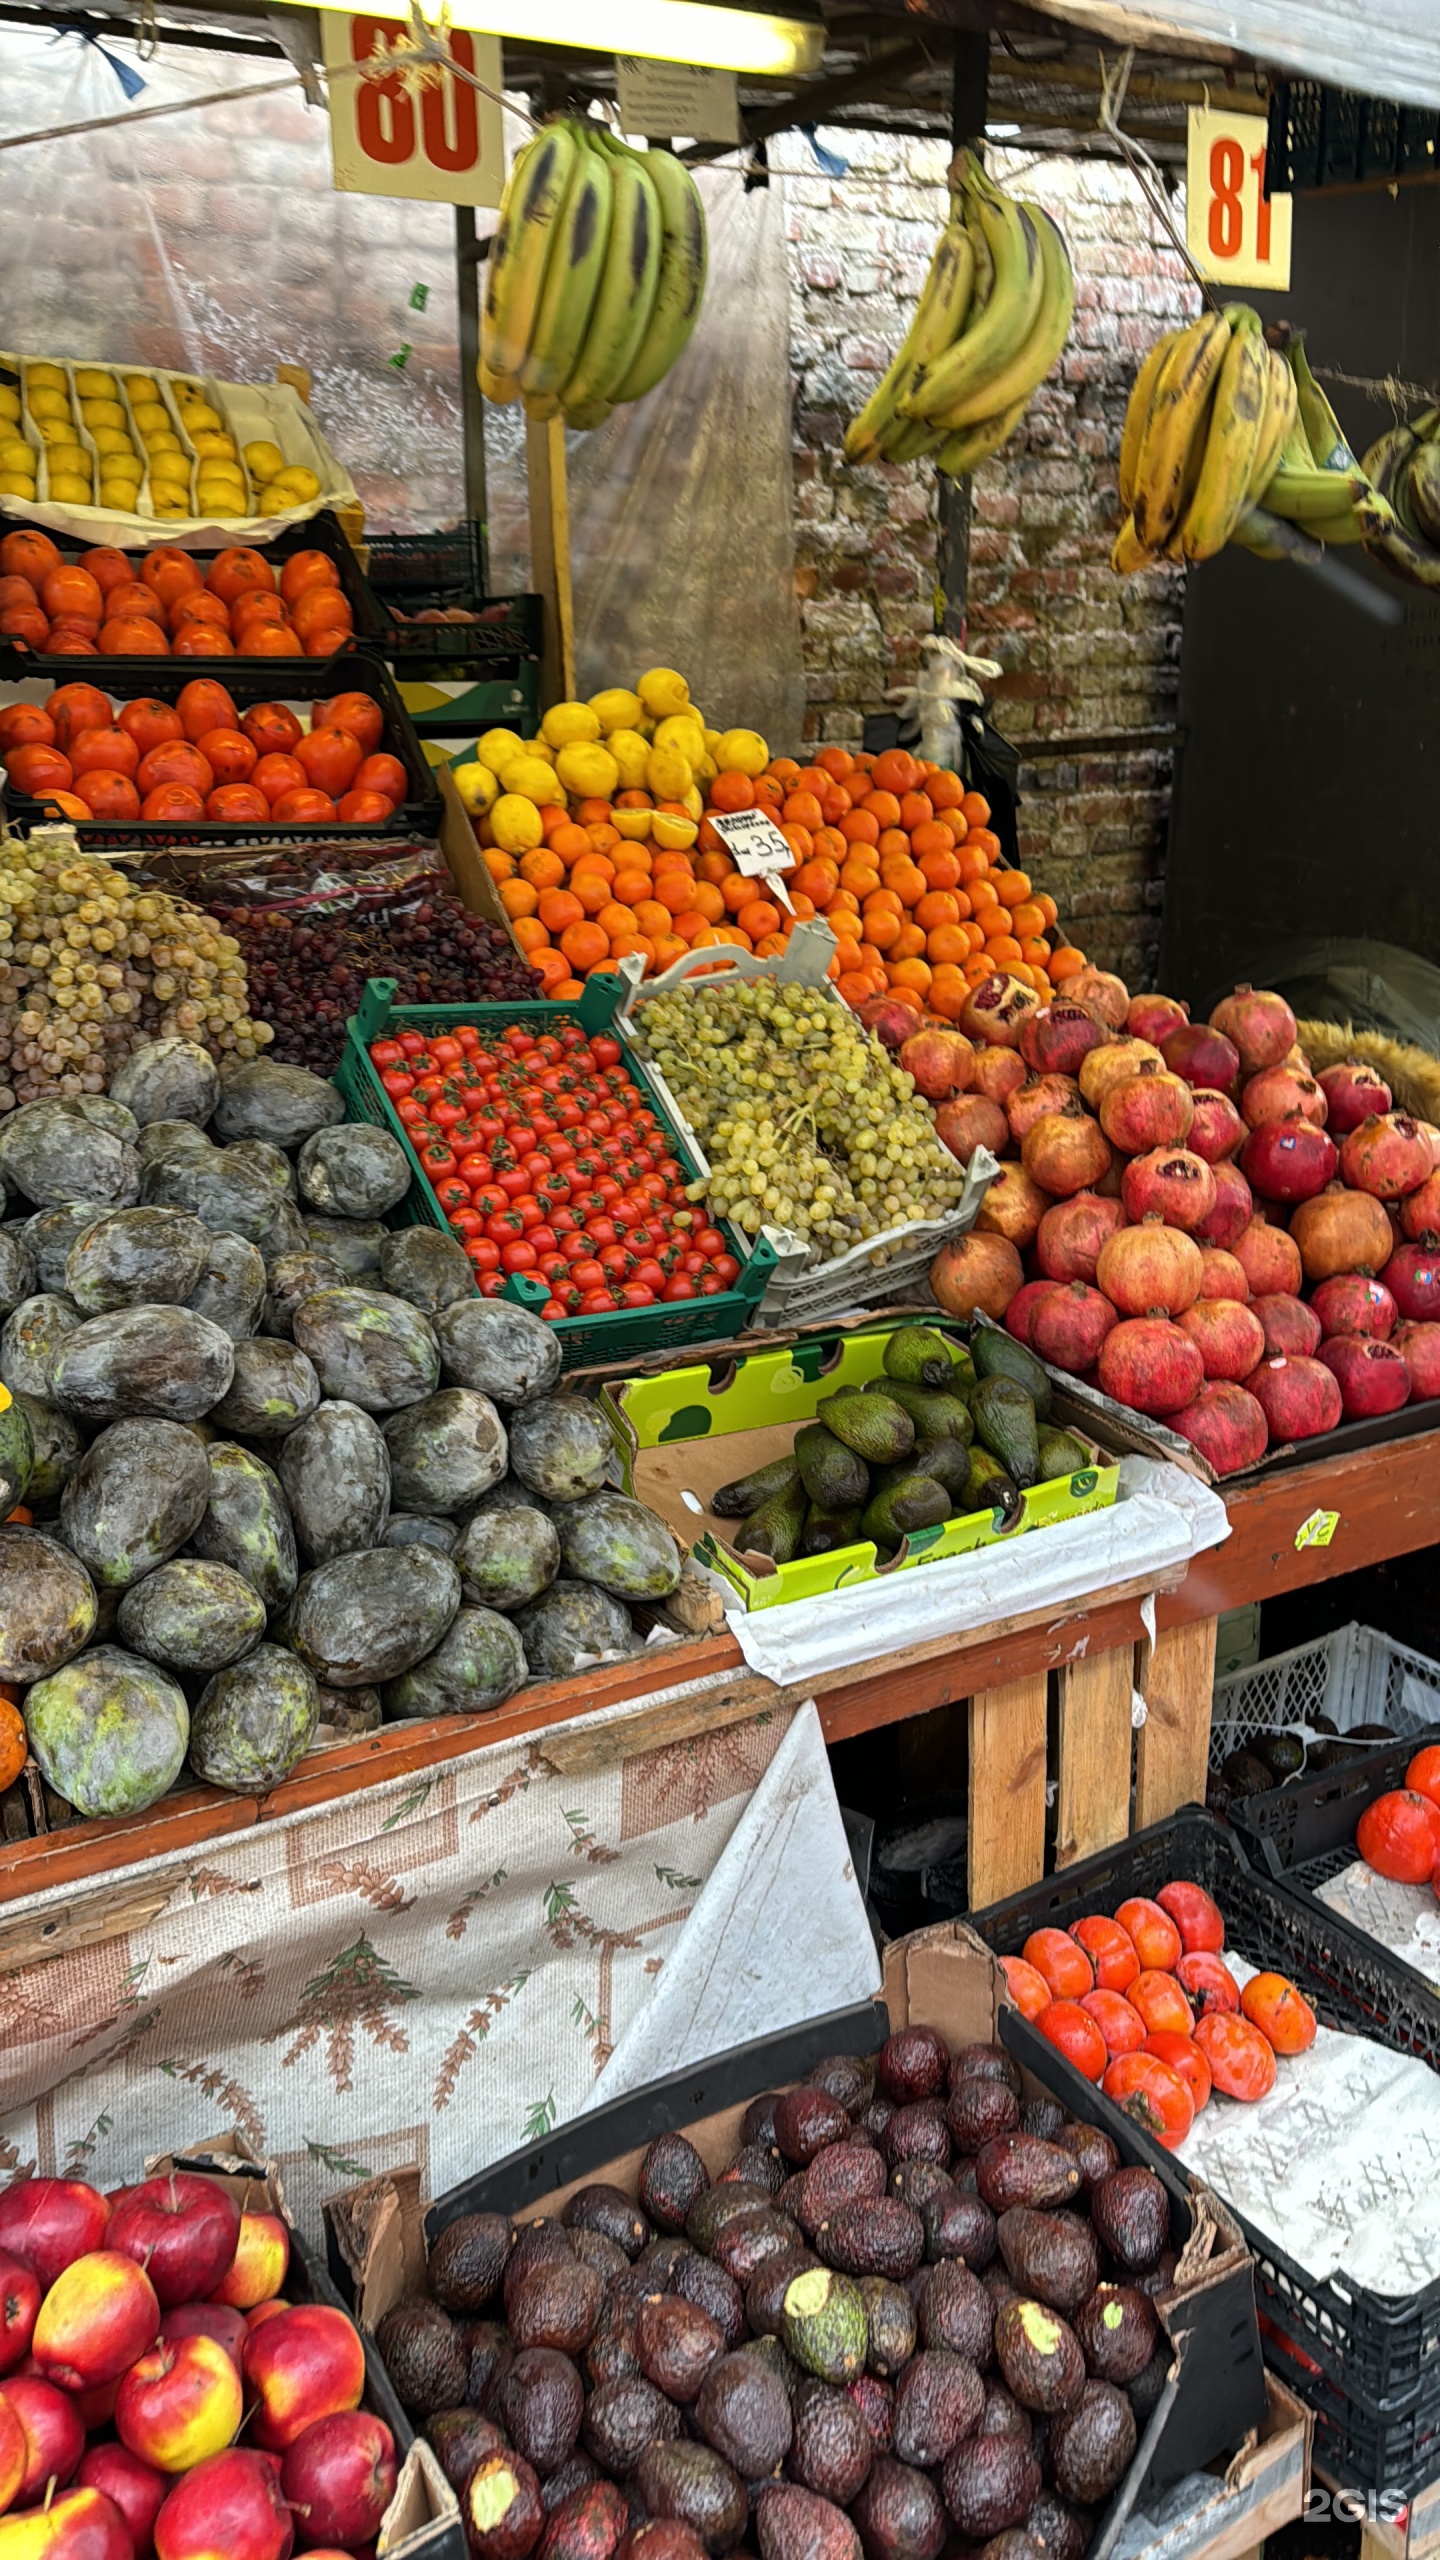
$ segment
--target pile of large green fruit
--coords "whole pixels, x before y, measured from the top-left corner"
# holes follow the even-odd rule
[[[921,2560],[987,2546],[993,2560],[1084,2560],[1099,2509],[1124,2477],[1168,2375],[1172,2351],[1153,2307],[1176,2269],[1167,2191],[1150,2169],[1122,2165],[1114,2141],[1043,2096],[1026,2101],[1014,2061],[994,2044],[949,2049],[933,2027],[911,2025],[889,2038],[875,2061],[831,2055],[799,2086],[755,2099],[740,2124],[740,2148],[715,2179],[683,2133],[662,2132],[642,2155],[633,2192],[598,2182],[573,2193],[558,2220],[515,2226],[498,2213],[463,2214],[440,2232],[428,2261],[431,2298],[403,2301],[380,2322],[376,2338],[400,2397],[426,2428],[459,2497],[475,2560],[479,2560],[718,2560],[743,2543],[767,2560]]]
[[[711,1501],[716,1516],[741,1520],[734,1546],[783,1563],[869,1540],[888,1558],[906,1535],[968,1512],[998,1509],[1013,1517],[1024,1489],[1090,1467],[1091,1454],[1073,1434],[1049,1426],[1051,1383],[1042,1363],[998,1327],[978,1327],[968,1352],[928,1325],[899,1327],[886,1342],[882,1374],[862,1388],[845,1387],[820,1403],[815,1419],[798,1430],[791,1454],[721,1487]]]
[[[135,1052],[103,1097],[35,1101],[0,1126],[0,1520],[0,1680],[21,1696],[31,1752],[53,1793],[85,1815],[135,1813],[180,1776],[259,1793],[285,1776],[323,1723],[339,1731],[498,1707],[527,1681],[640,1649],[627,1603],[663,1600],[681,1576],[676,1541],[646,1507],[609,1489],[612,1441],[593,1404],[557,1391],[562,1353],[551,1329],[519,1308],[480,1298],[460,1243],[437,1230],[382,1223],[410,1185],[405,1153],[385,1131],[344,1123],[340,1094],[305,1070],[258,1059],[220,1072],[205,1050],[176,1037]]]

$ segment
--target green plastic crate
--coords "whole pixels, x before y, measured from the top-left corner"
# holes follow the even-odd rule
[[[579,1002],[534,1001],[509,1004],[395,1005],[396,980],[370,979],[358,1013],[348,1020],[345,1050],[333,1079],[345,1102],[348,1118],[383,1128],[402,1144],[411,1168],[411,1190],[387,1219],[395,1227],[427,1222],[446,1234],[451,1232],[407,1132],[385,1092],[367,1051],[370,1042],[408,1030],[427,1036],[470,1023],[483,1032],[519,1021],[541,1034],[573,1020],[589,1034],[605,1027],[619,1040],[627,1070],[649,1095],[675,1155],[693,1178],[699,1173],[693,1155],[641,1061],[613,1025],[614,992],[593,982]],[[735,1286],[714,1296],[675,1303],[558,1319],[553,1322],[565,1368],[642,1359],[656,1351],[728,1339],[749,1330],[777,1259],[762,1238],[745,1261],[745,1248],[731,1245],[743,1267]],[[513,1273],[502,1296],[538,1312],[550,1295],[547,1285],[525,1273]]]

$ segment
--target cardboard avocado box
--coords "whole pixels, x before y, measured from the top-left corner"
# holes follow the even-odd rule
[[[790,1453],[796,1429],[814,1418],[823,1400],[843,1386],[861,1387],[883,1374],[884,1344],[898,1326],[893,1322],[793,1342],[781,1349],[718,1357],[710,1363],[608,1383],[598,1399],[619,1451],[626,1490],[663,1518],[683,1548],[728,1583],[749,1611],[818,1596],[856,1583],[969,1552],[1114,1505],[1119,1463],[1086,1429],[1077,1434],[1094,1455],[1093,1467],[1026,1489],[1014,1516],[996,1506],[906,1534],[889,1562],[881,1562],[872,1540],[782,1564],[738,1548],[739,1522],[714,1514],[710,1499],[721,1486]],[[958,1354],[966,1346],[948,1330],[943,1336]]]

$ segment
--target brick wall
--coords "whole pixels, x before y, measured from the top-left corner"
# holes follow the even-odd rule
[[[1129,175],[1111,164],[1066,159],[1026,163],[997,153],[996,174],[1032,193],[1062,224],[1078,274],[1071,345],[1016,435],[975,477],[969,624],[972,646],[1005,664],[999,724],[1014,740],[1148,728],[1174,718],[1183,586],[1180,572],[1120,582],[1107,561],[1117,510],[1115,467],[1126,398],[1138,358],[1159,331],[1195,308],[1194,292]],[[843,430],[892,354],[923,278],[944,209],[945,148],[938,144],[825,131],[820,142],[850,164],[844,177],[823,176],[802,136],[771,146],[772,164],[784,167],[792,265],[797,559],[812,736],[856,743],[865,712],[882,709],[886,687],[909,679],[931,627],[937,551],[936,479],[931,465],[849,467],[841,452]],[[1091,955],[1142,981],[1154,976],[1170,761],[1166,750],[1138,749],[1133,756],[1026,765],[1020,826],[1025,859]]]

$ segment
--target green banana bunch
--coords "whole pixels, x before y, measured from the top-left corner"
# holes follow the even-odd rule
[[[847,431],[844,450],[852,462],[909,460],[933,452],[939,469],[956,479],[971,472],[1009,437],[1065,344],[1073,311],[1074,279],[1063,236],[1040,207],[1010,197],[988,178],[977,158],[962,154],[950,220],[941,237],[910,330],[878,387]]]
[[[1440,410],[1426,410],[1407,425],[1397,425],[1367,450],[1363,466],[1380,498],[1389,502],[1392,516],[1390,524],[1365,538],[1368,554],[1412,585],[1440,588]]]
[[[640,399],[667,375],[693,333],[704,296],[708,241],[702,203],[688,168],[664,151],[637,152],[607,129],[587,119],[561,119],[547,126],[518,151],[505,189],[487,276],[478,377],[485,396],[501,404],[523,399],[528,415],[586,429],[602,423],[616,405]]]

